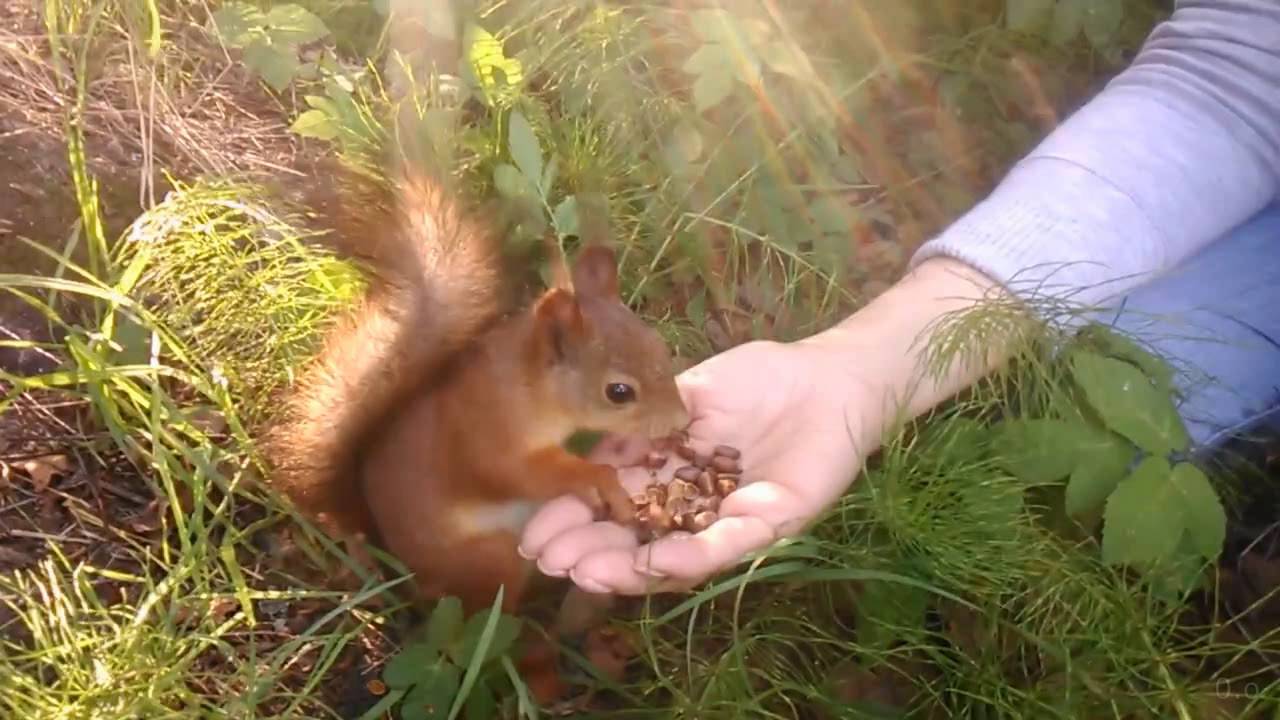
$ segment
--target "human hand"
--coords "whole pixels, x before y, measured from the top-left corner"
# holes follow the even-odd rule
[[[740,487],[721,502],[717,521],[700,533],[675,532],[641,546],[633,529],[608,521],[594,521],[590,508],[575,497],[560,497],[544,505],[526,525],[519,551],[525,558],[535,559],[543,574],[570,578],[587,592],[629,594],[687,589],[784,536],[800,532],[847,489],[867,452],[879,438],[882,398],[870,396],[867,384],[841,355],[815,344],[757,341],[724,352],[683,373],[676,381],[691,416],[690,445],[703,454],[719,443],[740,448],[743,473]],[[647,449],[642,443],[614,438],[601,443],[590,459],[617,466],[622,484],[634,494],[653,481],[647,469],[636,465]],[[658,480],[668,483],[682,462],[675,457],[657,472]]]

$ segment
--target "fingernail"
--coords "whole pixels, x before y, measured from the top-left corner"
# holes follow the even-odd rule
[[[655,570],[647,566],[643,566],[639,564],[633,565],[633,570],[638,573],[654,579],[666,579],[669,575]]]
[[[536,553],[531,553],[526,550],[523,546],[518,546],[517,551],[518,555],[524,559],[529,560],[533,560],[537,557]]]
[[[569,578],[584,591],[594,594],[609,594],[611,590],[599,582],[586,578],[582,578],[575,571],[570,571]]]
[[[568,576],[568,572],[562,569],[549,569],[540,561],[536,563],[538,570],[549,577],[564,578]]]

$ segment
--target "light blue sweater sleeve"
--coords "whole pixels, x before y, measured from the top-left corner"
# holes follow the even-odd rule
[[[918,250],[912,265],[938,254],[964,260],[1023,296],[1030,293],[1071,294],[1078,302],[1095,303],[1126,291],[1177,264],[1272,202],[1280,193],[1280,0],[1181,0],[1169,19],[1156,27],[1130,66],[1018,163],[987,198]],[[1280,238],[1276,239],[1277,263],[1280,259]]]

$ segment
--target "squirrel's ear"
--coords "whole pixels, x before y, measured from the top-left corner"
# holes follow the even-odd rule
[[[543,294],[536,303],[533,311],[536,333],[547,353],[548,358],[555,362],[559,362],[569,358],[585,333],[584,319],[579,306],[572,293],[560,288],[554,288]]]
[[[604,299],[617,299],[619,295],[618,273],[615,255],[611,249],[604,245],[594,244],[582,249],[576,257],[572,273],[573,284],[575,292],[583,296]]]

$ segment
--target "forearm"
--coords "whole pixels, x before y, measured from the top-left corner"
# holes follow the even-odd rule
[[[993,370],[1008,358],[1003,337],[985,337],[981,348],[962,348],[945,363],[931,363],[939,332],[946,332],[948,319],[988,301],[1008,301],[1011,295],[996,281],[967,264],[944,256],[921,262],[884,293],[834,327],[798,343],[818,349],[831,359],[836,377],[833,390],[848,395],[851,407],[877,403],[887,422],[915,417],[938,405]],[[865,443],[877,445],[883,428],[869,428]]]
[[[913,262],[944,255],[966,261],[1025,298],[1037,293],[1070,294],[1081,302],[1093,303],[1113,297],[1174,266],[1266,206],[1280,191],[1280,4],[1272,0],[1182,0],[1170,20],[1158,27],[1131,66],[1114,79],[1096,98],[1060,126],[1009,173],[992,195],[919,250]]]

